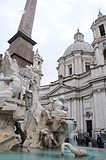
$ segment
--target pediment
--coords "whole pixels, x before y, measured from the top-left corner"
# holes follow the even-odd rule
[[[69,86],[68,86],[64,84],[60,85],[59,85],[54,89],[50,92],[49,92],[47,96],[54,96],[59,94],[63,94],[69,92],[74,89],[76,88]]]

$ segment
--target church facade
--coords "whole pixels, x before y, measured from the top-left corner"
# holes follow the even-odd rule
[[[92,24],[91,28],[93,33],[93,40],[92,45],[84,41],[84,35],[78,31],[77,32],[74,36],[74,43],[69,46],[65,51],[62,57],[59,57],[57,71],[58,69],[58,80],[57,80],[53,82],[52,81],[50,85],[41,86],[40,95],[41,93],[41,100],[42,104],[44,107],[50,103],[55,99],[62,95],[65,97],[65,104],[68,108],[68,117],[73,120],[77,122],[77,132],[89,132],[90,135],[97,133],[103,130],[105,131],[106,129],[106,15],[102,15],[101,11],[100,13],[99,11],[98,17]]]

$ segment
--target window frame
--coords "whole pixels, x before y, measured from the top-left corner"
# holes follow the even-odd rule
[[[69,65],[68,67],[68,71],[69,75],[72,75],[72,65]],[[70,73],[70,71],[71,71],[71,72]]]
[[[85,70],[87,73],[90,69],[90,64],[91,63],[87,62],[85,64]]]
[[[105,31],[104,24],[103,24],[99,25],[99,27],[100,35],[103,36],[106,34]]]

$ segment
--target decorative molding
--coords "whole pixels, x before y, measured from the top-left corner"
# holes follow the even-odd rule
[[[93,114],[91,111],[86,111],[84,115],[85,117],[89,118],[94,115]]]

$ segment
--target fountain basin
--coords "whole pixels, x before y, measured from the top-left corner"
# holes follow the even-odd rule
[[[41,159],[46,160],[58,160],[56,159],[61,160],[73,160],[75,159],[74,154],[68,151],[69,150],[65,151],[65,154],[63,158],[61,155],[61,151],[59,150],[48,150],[36,149],[32,149],[31,152],[14,152],[10,151],[8,152],[4,152],[0,151],[0,160],[27,160],[43,160]],[[106,158],[106,150],[102,149],[87,148],[83,148],[87,150],[89,155],[88,157],[76,158],[76,160],[80,160],[78,159],[85,160],[105,160]]]

